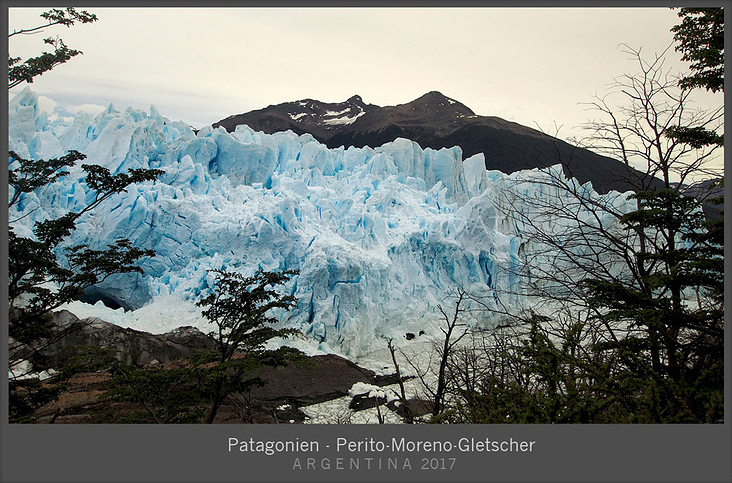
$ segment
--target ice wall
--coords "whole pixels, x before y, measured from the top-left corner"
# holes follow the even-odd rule
[[[460,148],[433,150],[402,138],[378,147],[328,149],[308,135],[297,135],[289,131],[268,135],[240,125],[233,133],[207,127],[196,133],[184,123],[167,120],[152,106],[149,113],[131,109],[121,112],[111,106],[99,115],[50,120],[39,109],[36,95],[28,88],[10,102],[10,148],[25,157],[48,159],[74,148],[88,155],[84,163],[102,164],[116,174],[132,168],[159,168],[165,172],[158,181],[131,186],[81,219],[70,243],[102,247],[124,236],[140,247],[155,249],[157,256],[140,262],[145,274],[114,276],[98,287],[98,292],[132,310],[164,300],[172,306],[176,300],[193,304],[211,289],[210,268],[234,269],[250,275],[257,269],[301,271],[286,288],[300,299],[296,309],[281,316],[281,324],[297,328],[325,350],[354,355],[382,346],[381,335],[403,339],[405,332],[436,332],[436,304],[451,305],[445,298],[456,285],[495,297],[491,303],[519,306],[523,300],[505,294],[522,282],[514,273],[521,260],[523,230],[498,207],[501,194],[513,190],[529,198],[552,196],[543,184],[527,181],[532,176],[549,176],[541,172],[505,174],[485,170],[482,153],[463,161]],[[79,208],[91,198],[76,167],[62,180],[23,198],[10,214],[16,232],[29,237],[34,221]],[[470,323],[491,323],[476,317]]]

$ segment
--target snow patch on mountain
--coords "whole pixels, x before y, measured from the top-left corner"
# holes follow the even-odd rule
[[[351,124],[357,120],[360,117],[366,113],[362,110],[356,114],[352,116],[346,116],[334,118],[323,119],[323,123],[327,125],[344,125]],[[351,112],[347,109],[339,113],[335,113],[332,115],[337,115],[342,114],[346,112]],[[330,111],[328,114],[331,115]]]

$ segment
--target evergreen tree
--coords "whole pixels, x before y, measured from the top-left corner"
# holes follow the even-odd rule
[[[622,218],[625,229],[648,241],[652,247],[638,253],[639,278],[632,284],[600,279],[589,279],[582,282],[589,294],[588,302],[596,311],[595,317],[605,323],[623,324],[628,330],[627,335],[615,341],[599,344],[597,349],[617,351],[624,355],[621,364],[622,378],[643,378],[643,394],[633,394],[638,410],[646,413],[652,422],[720,422],[723,415],[723,333],[722,278],[723,250],[715,241],[716,234],[711,234],[697,200],[669,190],[637,193],[640,207]]]
[[[685,89],[702,88],[712,92],[724,91],[724,13],[723,8],[706,8],[684,7],[679,10],[678,16],[682,19],[682,23],[675,26],[671,29],[678,44],[676,50],[683,53],[682,60],[691,62],[690,67],[692,73],[679,79],[679,86]],[[665,133],[670,138],[698,147],[714,144],[723,146],[723,135],[717,133],[698,126],[694,127],[679,125],[667,129]]]
[[[558,176],[547,184],[569,195],[561,206],[540,199],[523,201],[536,209],[523,213],[511,212],[512,200],[506,199],[506,212],[530,234],[524,250],[526,295],[535,297],[537,313],[546,303],[553,312],[530,316],[505,312],[517,321],[510,325],[529,328],[512,332],[498,345],[483,344],[479,349],[491,363],[471,394],[455,390],[456,422],[583,422],[706,423],[723,421],[724,400],[723,221],[706,221],[699,200],[683,195],[683,182],[714,171],[705,168],[715,150],[723,145],[722,108],[709,112],[688,110],[691,88],[704,87],[714,92],[723,90],[723,9],[682,9],[679,14],[685,21],[673,30],[685,60],[692,61],[692,75],[675,78],[662,68],[662,55],[647,62],[634,50],[641,73],[616,78],[615,87],[626,103],[614,108],[605,96],[592,104],[605,118],[589,124],[599,148],[629,165],[640,162],[646,165],[645,178],[633,179],[635,208],[626,214],[602,198],[587,196],[583,188]],[[581,217],[578,208],[595,208],[609,217]],[[554,219],[559,228],[541,221]]]
[[[722,7],[710,8],[684,7],[679,10],[678,16],[682,19],[682,23],[675,26],[670,30],[674,33],[674,40],[678,42],[676,50],[683,53],[682,59],[691,63],[690,67],[692,74],[685,76],[680,82],[680,86],[684,88],[704,88],[713,92],[722,91],[724,87],[724,12]]]

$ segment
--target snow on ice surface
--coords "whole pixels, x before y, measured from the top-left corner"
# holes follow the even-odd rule
[[[101,248],[119,238],[129,238],[136,246],[155,249],[157,256],[140,262],[145,274],[114,275],[99,286],[104,295],[118,301],[127,311],[75,303],[69,309],[81,316],[95,315],[116,324],[161,334],[183,324],[211,330],[194,303],[211,291],[214,279],[209,269],[232,269],[249,276],[257,270],[300,270],[285,288],[298,298],[297,308],[277,315],[281,325],[299,329],[303,335],[288,343],[311,353],[338,353],[354,359],[386,346],[381,336],[404,342],[406,332],[439,336],[437,307],[457,284],[471,291],[505,293],[522,282],[510,270],[520,263],[524,228],[509,221],[497,206],[502,194],[512,191],[532,198],[558,195],[530,178],[542,179],[548,172],[530,171],[509,175],[485,170],[482,154],[463,161],[461,148],[423,149],[416,143],[402,138],[378,147],[328,149],[308,134],[298,136],[290,131],[267,135],[239,125],[233,133],[207,127],[195,133],[185,123],[164,118],[156,109],[117,111],[112,105],[99,115],[79,114],[71,121],[60,118],[51,121],[38,107],[37,96],[28,88],[9,102],[9,147],[23,157],[50,158],[74,148],[88,155],[84,163],[105,165],[114,174],[134,168],[159,168],[165,172],[158,181],[129,186],[126,193],[111,198],[79,220],[77,229],[69,243]],[[79,166],[58,182],[21,198],[10,214],[16,234],[30,236],[34,221],[58,216],[91,201]],[[503,306],[520,306],[525,302],[515,296],[500,295]],[[492,324],[492,320],[476,318],[470,324]],[[615,194],[620,207],[626,197]]]
[[[326,116],[331,116],[331,117],[335,116],[339,116],[346,113],[347,112],[349,112],[350,108],[347,108],[340,111],[332,111],[328,110],[325,115]]]

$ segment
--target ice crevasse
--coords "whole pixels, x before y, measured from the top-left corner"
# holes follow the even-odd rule
[[[97,116],[81,113],[72,118],[51,118],[39,109],[37,95],[27,87],[9,103],[9,148],[24,158],[48,159],[76,149],[88,156],[82,163],[103,165],[115,174],[134,168],[158,168],[165,172],[157,181],[133,185],[81,218],[68,244],[85,243],[100,249],[120,238],[129,238],[135,246],[154,249],[157,256],[140,261],[144,274],[114,275],[93,290],[101,298],[117,302],[124,308],[114,311],[95,305],[101,319],[157,333],[183,325],[207,326],[194,304],[211,290],[214,278],[211,269],[230,269],[250,276],[257,270],[299,270],[285,288],[299,299],[295,309],[277,314],[281,325],[299,329],[310,352],[336,352],[353,357],[384,345],[381,335],[403,341],[405,332],[439,334],[437,305],[450,306],[449,295],[456,286],[487,295],[485,302],[518,307],[524,302],[511,292],[523,282],[517,274],[527,229],[514,221],[499,202],[507,192],[518,194],[517,200],[562,195],[539,181],[541,177],[560,175],[560,167],[506,174],[486,170],[482,153],[463,160],[461,148],[423,149],[415,142],[402,138],[378,147],[329,149],[308,134],[298,135],[290,131],[267,135],[240,124],[233,133],[206,127],[197,132],[183,122],[166,119],[155,109],[118,111],[111,105]],[[10,211],[13,229],[20,236],[31,236],[34,222],[75,210],[92,200],[79,165],[58,181],[23,197]],[[470,324],[491,324],[491,318],[485,314],[469,317]],[[626,197],[616,196],[621,205]],[[512,209],[529,209],[516,204]]]

